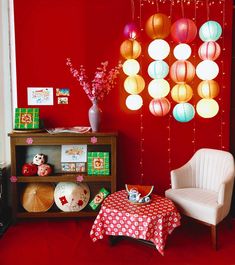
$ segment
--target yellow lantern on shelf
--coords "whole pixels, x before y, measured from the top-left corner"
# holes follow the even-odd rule
[[[129,95],[126,99],[126,105],[128,109],[133,110],[137,110],[141,108],[143,104],[143,100],[141,96],[139,95]]]
[[[145,86],[145,82],[142,76],[138,75],[133,75],[135,76],[129,76],[125,79],[124,83],[124,87],[127,93],[134,95],[138,94],[142,92]]]
[[[204,80],[199,83],[197,90],[200,97],[203,98],[211,99],[216,97],[219,93],[220,90],[219,85],[215,80]]]
[[[133,59],[130,59],[126,60],[123,64],[123,71],[126,75],[130,76],[135,75],[139,72],[140,68],[139,62],[137,60]]]
[[[179,103],[187,102],[188,101],[192,98],[193,94],[193,90],[192,89],[189,85],[185,84],[178,84],[174,86],[171,91],[171,96],[173,100]]]
[[[129,39],[124,41],[123,41],[120,47],[120,52],[122,56],[126,59],[134,59],[138,58],[141,53],[141,46],[138,41],[137,41],[133,39]]]
[[[148,91],[151,97],[156,99],[158,98],[162,98],[167,96],[170,90],[170,86],[168,82],[164,79],[155,79],[151,81],[148,86]]]
[[[211,118],[217,115],[217,114],[219,110],[219,106],[217,102],[213,99],[202,99],[197,103],[196,108],[198,115],[204,118]]]

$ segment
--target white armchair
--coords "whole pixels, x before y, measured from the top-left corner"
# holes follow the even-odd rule
[[[213,149],[204,148],[197,151],[193,156],[186,164],[179,168],[171,171],[171,189],[165,190],[165,196],[173,201],[181,213],[211,226],[211,234],[213,247],[217,250],[217,236],[216,225],[224,219],[228,214],[230,210],[234,179],[234,161],[233,157],[229,152]]]

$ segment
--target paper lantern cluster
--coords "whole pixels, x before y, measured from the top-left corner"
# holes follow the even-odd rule
[[[161,13],[157,13],[149,17],[146,23],[145,28],[147,34],[153,41],[149,44],[148,49],[148,54],[154,61],[151,62],[148,67],[148,74],[152,79],[148,86],[148,91],[149,95],[153,98],[149,105],[149,109],[151,113],[155,116],[164,116],[169,113],[171,106],[169,101],[166,97],[170,91],[170,86],[168,82],[165,78],[169,72],[169,65],[163,60],[168,56],[170,52],[170,47],[168,43],[164,40],[170,33],[171,22],[167,15]]]
[[[173,115],[176,120],[180,122],[188,122],[193,119],[195,115],[195,111],[193,105],[187,102],[192,98],[193,94],[193,90],[189,84],[193,79],[195,75],[195,68],[192,63],[188,60],[191,55],[191,47],[187,44],[192,42],[195,38],[197,34],[197,28],[194,22],[187,18],[182,18],[173,23],[171,30],[171,34],[172,38],[177,44],[174,49],[173,53],[176,60],[172,65],[170,69],[170,77],[176,84],[171,90],[171,96],[174,101],[177,102],[173,110]]]
[[[198,101],[196,108],[198,115],[204,118],[211,118],[217,115],[219,110],[219,106],[217,102],[214,98],[219,94],[220,89],[218,83],[212,79],[216,78],[219,72],[219,68],[215,60],[220,56],[221,49],[218,43],[216,42],[220,37],[222,33],[222,29],[219,23],[215,21],[206,21],[201,27],[199,31],[199,36],[202,41],[204,41],[199,48],[198,51],[199,57],[203,60],[196,66],[196,73],[198,77],[202,80],[198,86],[197,90],[199,95],[202,99]]]
[[[127,39],[123,41],[120,47],[120,52],[122,56],[125,60],[123,64],[123,71],[127,76],[124,82],[125,91],[129,94],[126,99],[126,106],[131,110],[137,110],[141,108],[143,104],[143,99],[139,94],[143,91],[145,86],[145,82],[142,76],[138,74],[140,70],[140,63],[136,60],[141,54],[141,47],[140,43],[136,40],[138,33],[137,26],[132,22],[127,24],[124,28],[124,35]]]

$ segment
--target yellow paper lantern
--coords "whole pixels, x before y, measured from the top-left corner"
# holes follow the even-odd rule
[[[127,75],[132,76],[130,75],[135,75],[139,72],[140,68],[139,62],[137,60],[133,59],[130,59],[126,60],[123,64],[123,72]]]
[[[219,110],[219,106],[217,102],[213,99],[202,99],[197,103],[196,108],[198,115],[204,118],[210,118],[215,117]]]
[[[137,110],[141,108],[143,104],[143,100],[141,96],[139,95],[129,95],[126,99],[126,105],[128,109],[133,110]]]
[[[178,84],[174,86],[171,91],[171,96],[173,100],[179,103],[187,102],[188,101],[192,98],[193,94],[193,90],[192,89],[189,85],[185,84]]]
[[[134,59],[138,58],[141,53],[141,46],[138,41],[137,41],[133,39],[128,39],[123,42],[120,47],[120,52],[122,56],[126,59]]]
[[[129,76],[125,79],[124,83],[124,87],[127,93],[134,95],[138,94],[142,92],[145,86],[145,82],[142,76],[138,75],[133,75],[135,76]]]
[[[154,99],[165,97],[167,96],[170,90],[170,86],[168,82],[164,79],[155,79],[151,81],[148,86],[148,91],[151,97],[156,98]]]
[[[204,80],[199,83],[197,90],[200,97],[210,99],[214,98],[218,95],[220,90],[219,85],[215,80]]]

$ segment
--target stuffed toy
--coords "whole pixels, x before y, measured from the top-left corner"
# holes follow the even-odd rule
[[[32,163],[25,163],[22,168],[22,174],[25,176],[33,176],[37,174],[38,169],[37,165],[36,165]]]
[[[38,166],[43,164],[46,163],[46,155],[42,154],[36,154],[33,159],[33,164],[38,165]]]
[[[42,164],[38,166],[38,169],[37,174],[40,176],[47,176],[51,174],[52,172],[52,167],[48,164]]]

